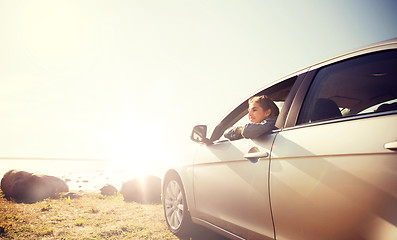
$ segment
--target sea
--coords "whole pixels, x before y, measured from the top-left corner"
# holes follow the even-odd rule
[[[127,167],[113,164],[110,160],[92,160],[48,159],[4,159],[0,159],[0,180],[7,171],[14,169],[21,170],[37,174],[43,174],[58,177],[64,180],[69,187],[69,191],[90,191],[99,192],[102,187],[109,184],[120,190],[123,183],[136,177],[143,175],[142,171],[131,169]],[[161,176],[161,171],[155,171],[149,172],[145,175],[152,175]]]

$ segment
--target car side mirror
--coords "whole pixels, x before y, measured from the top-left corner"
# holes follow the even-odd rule
[[[207,126],[205,125],[198,125],[194,127],[191,136],[191,140],[198,143],[202,143],[207,144],[211,143],[209,139],[208,139],[206,135],[207,135]]]

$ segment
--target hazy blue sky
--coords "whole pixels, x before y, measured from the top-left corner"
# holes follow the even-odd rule
[[[120,0],[103,1],[95,0],[60,0],[10,1],[0,0],[0,157],[110,158],[115,159],[160,158],[171,158],[178,144],[189,141],[190,129],[196,124],[214,124],[243,99],[265,84],[315,62],[379,41],[397,37],[397,1],[373,0],[292,1],[284,0],[273,1],[265,0],[250,1],[220,0],[199,1],[185,0],[124,1]]]

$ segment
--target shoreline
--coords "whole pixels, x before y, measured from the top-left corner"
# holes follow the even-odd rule
[[[120,190],[123,183],[140,176],[146,175],[161,176],[161,171],[154,172],[152,171],[139,171],[139,169],[132,169],[120,166],[116,166],[110,162],[101,160],[97,161],[93,160],[88,161],[86,160],[61,160],[43,159],[39,160],[27,159],[8,159],[0,158],[0,179],[2,179],[5,173],[14,169],[28,172],[36,174],[42,174],[57,177],[65,181],[68,186],[70,191],[83,191],[87,190],[92,191],[99,192],[101,188],[107,184],[109,184]]]

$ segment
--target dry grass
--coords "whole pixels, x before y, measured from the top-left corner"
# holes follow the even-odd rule
[[[30,204],[20,204],[7,200],[0,195],[0,239],[170,239],[179,239],[170,233],[164,220],[162,207],[160,204],[152,205],[144,205],[133,202],[124,202],[121,195],[106,197],[96,193],[84,193],[82,198],[70,200],[66,198],[54,199],[47,199],[41,202]]]

